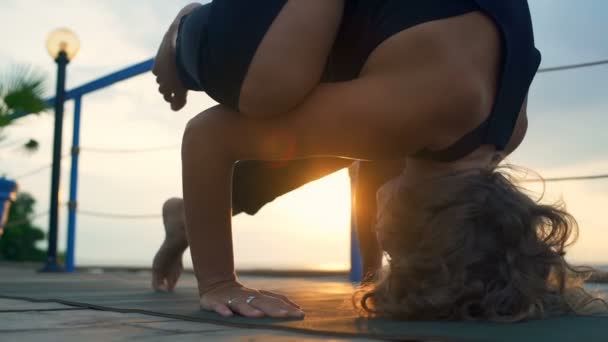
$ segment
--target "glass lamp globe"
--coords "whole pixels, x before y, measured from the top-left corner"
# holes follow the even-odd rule
[[[50,33],[47,40],[47,49],[51,57],[56,60],[59,55],[63,50],[67,55],[68,60],[72,60],[77,54],[80,48],[80,43],[78,38],[75,33],[70,30],[66,28],[59,28]]]

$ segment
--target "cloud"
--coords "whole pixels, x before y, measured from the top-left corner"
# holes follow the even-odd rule
[[[608,11],[608,3],[602,0],[570,1],[540,0],[529,1],[535,32],[536,43],[544,54],[543,65],[548,66],[586,61],[596,59],[605,59],[608,55],[608,47],[605,43],[605,34],[606,28],[605,15]]]
[[[564,104],[564,108],[558,109],[551,106],[547,107],[544,103],[532,100],[528,110],[529,127],[525,138],[522,144],[513,154],[510,159],[515,164],[540,170],[605,160],[608,143],[608,135],[604,133],[608,124],[608,103],[591,103],[577,106]],[[576,97],[575,93],[570,95]]]
[[[149,49],[133,38],[129,32],[130,25],[125,25],[125,21],[119,14],[118,8],[111,9],[97,1],[88,1],[85,5],[82,1],[70,0],[58,0],[53,2],[28,0],[24,1],[20,0],[3,3],[3,10],[0,15],[0,19],[6,27],[10,27],[15,32],[19,32],[3,39],[4,46],[10,47],[14,59],[28,61],[35,64],[44,65],[49,63],[49,57],[45,50],[46,39],[51,30],[58,27],[67,27],[74,31],[79,37],[81,42],[81,51],[73,62],[82,67],[108,67],[115,68],[133,61],[149,57],[152,53]],[[150,29],[158,30],[158,37],[162,33],[162,29],[153,25],[145,25]],[[142,16],[138,21],[145,21],[146,16]]]

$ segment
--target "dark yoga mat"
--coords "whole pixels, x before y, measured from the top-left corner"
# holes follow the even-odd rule
[[[246,284],[287,294],[305,308],[307,316],[304,320],[254,320],[239,318],[224,319],[216,314],[199,312],[196,288],[192,279],[187,279],[174,294],[158,294],[151,291],[148,285],[149,276],[125,274],[121,276],[109,274],[95,275],[78,274],[74,275],[39,275],[17,279],[0,279],[0,297],[57,302],[73,306],[128,313],[142,313],[151,315],[241,327],[289,330],[341,337],[366,337],[390,340],[413,341],[509,341],[526,342],[551,341],[608,342],[608,317],[566,317],[512,324],[457,322],[408,322],[358,318],[353,309],[349,298],[353,288],[349,283],[326,280],[266,278],[244,278]]]

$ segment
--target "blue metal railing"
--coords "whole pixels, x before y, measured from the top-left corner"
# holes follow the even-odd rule
[[[75,250],[76,228],[77,193],[78,177],[78,166],[80,150],[80,138],[81,106],[82,98],[80,96],[75,98],[74,111],[73,133],[73,137],[71,153],[72,159],[71,163],[69,196],[68,211],[67,242],[66,252],[65,269],[68,272],[75,272]]]
[[[69,208],[68,215],[66,261],[65,270],[72,273],[75,269],[75,249],[77,198],[78,174],[80,130],[82,99],[83,96],[114,84],[145,73],[151,70],[154,63],[153,58],[120,70],[75,88],[66,92],[64,101],[75,100],[72,149],[71,153],[72,161],[70,176]],[[15,120],[31,114],[24,112],[10,114],[9,120]],[[48,107],[53,107],[57,98],[53,97],[44,101]]]
[[[145,73],[151,70],[154,63],[154,59],[149,59],[113,73],[80,86],[66,92],[65,97],[65,101],[74,100],[79,97],[80,98],[89,93],[96,91],[114,84]],[[31,114],[32,113],[19,112],[10,115],[8,120],[15,120]],[[55,96],[45,101],[48,107],[53,107],[55,100]]]
[[[80,131],[82,98],[88,94],[110,86],[114,84],[145,73],[152,70],[154,63],[154,59],[150,59],[115,72],[82,85],[66,92],[64,101],[75,100],[74,111],[73,137],[72,141],[69,200],[65,270],[70,273],[75,271],[75,260],[77,209],[78,169],[80,146]],[[351,263],[350,280],[357,283],[363,279],[362,268],[355,225],[351,223],[351,254],[350,252]],[[9,120],[15,120],[31,114],[31,113],[19,112],[9,116]],[[55,105],[55,96],[45,101],[49,108]]]

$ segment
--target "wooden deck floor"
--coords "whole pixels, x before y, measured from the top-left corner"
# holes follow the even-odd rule
[[[133,341],[137,340],[178,342],[185,341],[257,341],[282,342],[335,341],[339,342],[354,341],[379,341],[374,339],[360,338],[339,338],[317,334],[307,334],[282,330],[258,328],[241,328],[223,324],[204,323],[135,313],[126,313],[97,310],[51,302],[20,299],[9,299],[0,297],[0,341],[6,342],[53,341]],[[103,288],[103,281],[119,279],[124,282],[136,285],[147,283],[150,278],[149,272],[122,272],[77,274],[43,275],[35,273],[31,268],[19,268],[2,266],[0,270],[0,283],[5,288],[13,288],[12,295],[16,298],[24,285],[62,282],[68,277],[76,283],[98,282]],[[246,281],[261,285],[277,282],[276,278],[247,277]],[[277,279],[290,287],[306,285],[309,280],[303,279]],[[187,273],[180,284],[183,289],[195,286],[194,277]],[[322,283],[334,283],[343,279],[330,278],[321,280]],[[64,289],[68,294],[74,287]]]
[[[146,271],[134,272],[92,272],[69,274],[38,274],[32,268],[0,266],[0,341],[131,341],[136,339],[150,341],[315,341],[323,340],[340,341],[376,341],[380,340],[423,341],[536,341],[544,340],[559,341],[608,341],[608,333],[597,335],[608,323],[608,318],[561,318],[517,325],[476,324],[472,323],[404,322],[359,319],[349,303],[353,287],[344,277],[292,278],[246,276],[242,279],[247,285],[287,293],[305,308],[308,316],[303,320],[282,321],[272,320],[221,319],[216,315],[201,313],[198,309],[195,280],[192,274],[185,274],[176,293],[169,295],[154,294],[149,287],[150,273]],[[608,293],[608,286],[590,284],[591,287]]]

